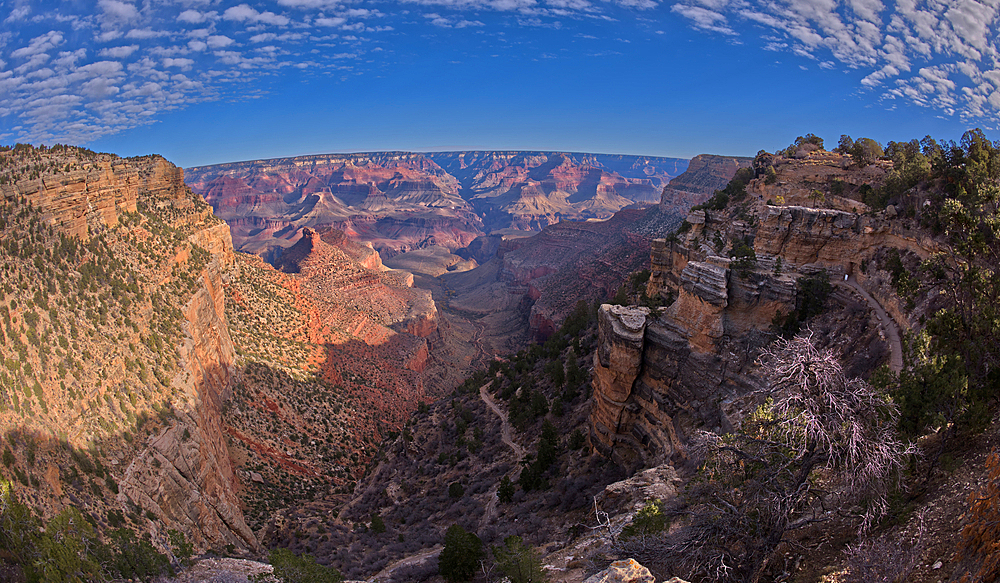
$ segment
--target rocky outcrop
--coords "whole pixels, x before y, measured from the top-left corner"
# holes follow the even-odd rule
[[[703,154],[692,158],[685,172],[670,181],[663,190],[659,203],[664,209],[685,210],[702,203],[713,195],[714,191],[724,188],[739,168],[749,167],[754,159],[742,157],[731,157]]]
[[[33,205],[40,208],[44,219],[61,232],[87,241],[93,229],[116,226],[121,213],[135,213],[140,191],[156,197],[163,193],[173,193],[183,186],[183,171],[157,155],[129,161],[107,154],[99,154],[82,161],[68,156],[61,162],[76,169],[0,186],[0,198],[23,197]]]
[[[356,330],[366,329],[380,339],[393,334],[387,327],[425,338],[437,330],[437,309],[429,291],[412,288],[412,277],[402,277],[400,273],[386,270],[382,264],[377,252],[367,246],[350,240],[340,231],[329,229],[319,232],[305,228],[301,239],[278,259],[276,267],[285,272],[295,274],[303,290],[307,291],[328,310],[328,327],[337,328],[348,320],[360,318],[366,323],[356,323],[348,328]]]
[[[648,569],[633,559],[630,558],[613,562],[608,568],[587,578],[583,583],[655,583],[655,579]]]
[[[771,323],[797,309],[798,278],[825,273],[836,280],[852,274],[864,285],[869,279],[860,269],[885,248],[895,248],[924,260],[944,248],[903,219],[885,213],[863,214],[835,209],[767,204],[761,197],[775,183],[790,193],[804,191],[803,180],[819,180],[817,172],[859,180],[844,169],[827,152],[806,153],[802,160],[777,160],[775,178],[761,177],[750,182],[746,199],[723,210],[700,210],[689,213],[686,232],[652,241],[647,295],[671,302],[668,307],[651,311],[643,322],[624,325],[621,308],[601,307],[599,355],[628,345],[630,359],[594,359],[594,404],[591,415],[591,445],[629,468],[685,458],[686,437],[699,427],[722,432],[731,427],[740,413],[735,404],[758,383],[751,372],[755,351],[768,340]],[[864,302],[845,293],[839,302],[845,302],[856,319],[856,338],[874,338],[860,343],[863,347],[877,341],[879,333]],[[734,257],[736,244],[753,246],[752,256]],[[902,318],[892,302],[883,302],[895,318]],[[880,173],[882,169],[858,169],[864,177]],[[640,331],[626,337],[621,331],[634,329]],[[846,315],[835,325],[846,326]]]
[[[655,578],[648,569],[633,559],[629,558],[612,562],[608,568],[587,578],[583,583],[656,583]],[[673,577],[661,583],[688,583],[677,577]]]
[[[755,240],[754,247],[758,256],[782,257],[784,262],[798,267],[806,271],[824,269],[838,275],[855,272],[868,251],[884,246],[909,251],[924,259],[935,253],[943,251],[943,247],[924,232],[908,228],[905,222],[891,220],[883,215],[865,215],[843,211],[792,206],[774,206],[764,205],[761,210],[760,223]]]
[[[795,158],[787,158],[771,155],[765,164],[774,170],[773,178],[756,180],[747,186],[747,193],[762,201],[782,205],[797,205],[828,208],[853,212],[864,212],[868,209],[857,194],[863,184],[876,188],[883,183],[893,163],[886,161],[878,161],[874,164],[860,168],[852,165],[851,156],[819,150],[806,153]]]
[[[613,436],[622,429],[622,415],[632,393],[635,381],[641,372],[646,322],[650,310],[646,307],[626,307],[603,304],[598,314],[598,325],[599,345],[594,357],[593,381],[595,389],[591,417],[591,425],[597,440],[594,445],[609,454],[613,451]]]

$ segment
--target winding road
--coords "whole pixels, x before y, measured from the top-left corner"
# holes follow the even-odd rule
[[[864,298],[876,313],[886,337],[890,345],[891,352],[889,365],[891,370],[897,374],[903,369],[902,345],[898,325],[888,314],[877,300],[873,297],[851,276],[845,281],[835,280],[836,285],[846,286],[851,288]]]

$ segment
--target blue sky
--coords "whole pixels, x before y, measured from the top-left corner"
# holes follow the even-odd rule
[[[842,133],[883,141],[921,138],[958,139],[966,128],[981,127],[995,140],[1000,122],[1000,4],[968,1],[784,0],[303,0],[248,2],[221,0],[123,0],[29,2],[3,0],[0,9],[0,142],[71,143],[125,155],[158,153],[183,166],[312,153],[387,150],[532,149],[690,157],[700,153],[743,155],[781,148],[806,131],[822,136],[831,148]]]

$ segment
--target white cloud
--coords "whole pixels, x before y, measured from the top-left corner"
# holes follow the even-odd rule
[[[615,0],[615,3],[627,8],[630,8],[642,10],[654,9],[660,4],[653,0]]]
[[[259,12],[247,4],[242,4],[228,8],[223,13],[221,17],[227,20],[241,22],[248,21],[252,23],[258,23],[269,24],[279,26],[287,26],[290,22],[289,18],[269,11]]]
[[[12,52],[11,56],[15,58],[29,58],[46,53],[63,43],[64,39],[63,34],[57,31],[52,31],[34,38],[29,42],[28,46],[17,49]]]
[[[61,67],[68,68],[74,67],[78,61],[85,58],[87,53],[87,49],[82,48],[75,51],[64,51],[59,53],[59,57],[53,61],[53,64]]]
[[[31,10],[30,6],[20,6],[12,9],[8,17],[3,22],[14,22],[26,19],[29,14],[30,14]]]
[[[213,49],[217,49],[226,47],[234,44],[236,42],[232,39],[224,35],[212,35],[207,38],[207,44],[209,48]]]
[[[126,45],[124,46],[110,47],[102,49],[98,52],[99,56],[119,59],[128,57],[137,50],[139,49],[139,45]]]
[[[118,30],[110,30],[101,33],[95,38],[100,42],[110,42],[119,39],[124,35]]]
[[[728,26],[727,19],[723,14],[700,6],[696,6],[681,4],[676,4],[671,7],[671,11],[677,13],[690,20],[695,27],[704,30],[730,35],[734,35],[737,33]]]
[[[189,9],[180,13],[177,18],[177,21],[192,24],[199,24],[210,21],[216,20],[218,17],[218,13],[213,11],[209,12],[202,12],[193,9]]]
[[[120,90],[114,83],[112,79],[101,77],[89,80],[83,83],[81,87],[83,95],[93,99],[103,99],[117,94]]]
[[[313,21],[315,25],[323,27],[339,27],[346,23],[347,19],[342,17],[321,17],[317,18]]]
[[[132,4],[116,0],[99,0],[98,5],[102,11],[103,16],[105,23],[114,24],[125,24],[139,21],[139,10]]]
[[[125,34],[125,38],[134,39],[147,39],[165,37],[170,36],[170,32],[163,30],[154,30],[151,28],[148,27],[140,29],[132,29]]]
[[[385,15],[377,10],[361,9],[353,8],[345,11],[343,15],[349,18],[359,18],[382,17]]]
[[[342,3],[338,0],[278,0],[279,5],[301,9],[332,9],[340,7]]]
[[[163,58],[163,65],[168,68],[178,67],[182,70],[189,70],[194,65],[195,61],[188,58],[168,58]]]

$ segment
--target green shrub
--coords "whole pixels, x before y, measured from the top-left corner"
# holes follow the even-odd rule
[[[188,542],[184,534],[174,529],[170,529],[167,534],[174,553],[181,561],[184,565],[190,565],[193,554],[193,543]]]
[[[499,502],[506,504],[511,503],[517,488],[507,475],[504,475],[501,479],[497,489],[497,495]]]
[[[444,548],[439,556],[438,566],[440,575],[451,583],[472,580],[479,566],[479,562],[484,556],[481,540],[474,533],[470,533],[457,524],[450,526],[446,533],[444,541]]]
[[[500,547],[493,547],[493,552],[500,570],[504,573],[511,583],[543,583],[548,581],[548,576],[542,567],[542,563],[538,553],[532,548],[524,544],[521,538],[517,536],[509,536],[504,539],[504,545]]]
[[[631,523],[622,529],[621,534],[621,539],[626,539],[638,536],[643,536],[655,534],[664,531],[669,524],[663,511],[662,501],[650,501],[636,514]]]

